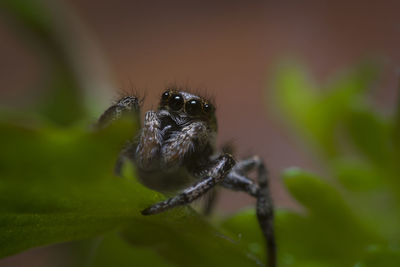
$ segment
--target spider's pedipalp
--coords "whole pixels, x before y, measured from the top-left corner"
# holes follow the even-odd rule
[[[163,131],[162,127],[161,122],[158,115],[156,111],[147,111],[145,117],[143,125],[138,136],[136,151],[134,159],[135,162],[138,167],[145,170],[150,170],[158,168],[158,155],[162,146],[163,138],[162,131]]]
[[[206,145],[209,139],[209,130],[204,122],[198,121],[189,124],[183,127],[181,131],[176,131],[172,132],[170,136],[164,143],[161,152],[161,162],[162,166],[166,168],[170,168],[174,166],[180,166],[183,160],[188,157],[192,153],[197,150],[198,151],[203,149]]]

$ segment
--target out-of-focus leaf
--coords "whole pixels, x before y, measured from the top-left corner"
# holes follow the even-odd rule
[[[160,218],[145,222],[141,224],[139,231],[134,223],[124,229],[123,235],[129,243],[135,246],[142,246],[154,249],[163,257],[179,266],[256,266],[262,264],[261,261],[244,247],[233,240],[229,237],[223,235],[195,216],[184,220],[176,220],[172,221],[163,219],[169,214],[162,214]]]
[[[246,209],[226,219],[222,223],[222,227],[227,230],[231,232],[231,235],[234,240],[244,246],[247,247],[248,251],[256,255],[261,258],[265,257],[264,252],[264,244],[263,235],[259,227],[254,209]]]
[[[312,114],[312,109],[318,98],[317,92],[314,90],[316,89],[311,79],[303,69],[296,65],[292,64],[284,64],[279,70],[276,75],[275,87],[277,91],[275,91],[278,107],[283,107],[282,111],[285,116],[292,119],[296,126],[299,127],[305,125],[312,127],[311,117],[315,115]]]
[[[349,109],[360,101],[360,93],[370,88],[370,85],[375,77],[377,72],[375,68],[369,64],[362,66],[354,71],[347,74],[336,80],[326,88],[322,89],[317,89],[312,80],[305,72],[302,68],[297,65],[291,64],[280,69],[275,80],[276,98],[279,107],[283,113],[298,130],[315,148],[329,158],[333,158],[343,152],[340,137],[341,125],[349,114]]]
[[[301,231],[308,240],[308,245],[314,246],[319,255],[330,259],[340,258],[341,260],[351,262],[356,260],[359,255],[363,252],[365,246],[372,243],[380,242],[381,238],[366,225],[356,217],[356,215],[346,203],[340,193],[334,188],[315,176],[297,169],[291,169],[284,173],[285,183],[291,193],[306,209],[307,216],[305,218],[306,222],[304,228],[313,227],[309,229]],[[321,241],[321,236],[330,242],[324,242],[323,248],[318,245]],[[299,221],[298,226],[302,225]]]
[[[344,220],[343,227],[355,228],[359,229],[361,228],[355,220],[354,222],[353,214],[338,191],[316,176],[296,168],[292,168],[287,170],[284,174],[284,181],[286,186],[294,198],[306,207],[308,211],[309,211],[327,219],[328,221],[334,219],[337,224],[340,220]]]
[[[70,25],[65,21],[61,20],[65,17],[62,13],[63,8],[59,8],[60,13],[56,16],[49,6],[56,10],[60,4],[55,1],[39,0],[2,0],[0,4],[4,9],[6,16],[11,24],[20,30],[21,36],[28,39],[27,44],[32,46],[33,49],[38,50],[41,56],[40,61],[47,72],[43,75],[44,79],[39,86],[43,89],[44,95],[37,108],[39,112],[51,121],[59,125],[69,125],[84,118],[87,113],[83,91],[83,75],[89,75],[84,73],[74,60],[74,53],[81,52],[72,48],[73,36],[67,31],[65,25]]]
[[[378,77],[379,71],[377,64],[366,61],[368,62],[363,62],[351,68],[341,72],[340,75],[334,76],[330,83],[327,83],[323,90],[333,107],[329,108],[340,108],[340,106],[334,104],[350,103],[351,104],[350,100],[356,100],[360,96],[362,96],[371,89],[372,85],[376,83]]]
[[[376,80],[378,72],[373,65],[360,65],[340,77],[318,91],[302,82],[281,82],[292,79],[293,69],[284,69],[277,79],[278,103],[289,120],[315,149],[318,157],[325,160],[329,177],[338,179],[344,188],[336,184],[334,180],[329,184],[316,176],[298,169],[289,169],[284,174],[285,184],[292,196],[304,206],[305,212],[297,214],[292,212],[278,213],[276,220],[276,227],[281,253],[279,257],[283,266],[309,266],[315,265],[364,267],[369,266],[400,266],[398,243],[400,239],[399,225],[400,221],[399,158],[395,143],[399,144],[396,138],[396,125],[390,118],[385,119],[370,105],[366,94]],[[305,96],[314,95],[303,100],[303,92]],[[296,73],[305,73],[299,69]]]
[[[310,143],[316,147],[320,147],[329,155],[336,155],[338,147],[334,138],[335,133],[334,128],[336,119],[336,115],[326,107],[331,103],[323,103],[327,102],[324,98],[322,92],[317,89],[310,76],[300,66],[292,64],[287,64],[278,71],[275,83],[275,98],[285,117],[290,120],[300,133],[304,135]]]
[[[357,150],[367,157],[370,161],[370,164],[376,164],[380,167],[387,168],[392,164],[393,150],[393,144],[390,137],[391,129],[386,121],[380,118],[375,114],[369,111],[363,110],[355,110],[349,114],[349,118],[346,125],[351,137],[352,143],[356,146]]]
[[[314,222],[299,214],[285,210],[277,210],[275,216],[275,227],[277,240],[278,254],[278,265],[283,267],[288,266],[339,266],[338,264],[346,263],[350,262],[348,258],[338,257],[337,251],[331,250],[332,246],[322,246],[323,242],[319,236],[320,232],[314,232]],[[223,227],[236,235],[239,242],[248,247],[248,249],[254,253],[262,253],[264,242],[262,235],[259,229],[254,210],[249,210],[236,214],[223,222]]]
[[[399,244],[387,244],[385,245],[372,245],[366,248],[366,252],[365,259],[362,261],[361,266],[369,267],[382,266],[397,266],[400,262],[400,251]]]
[[[121,267],[142,266],[150,266],[171,267],[176,265],[168,263],[163,259],[151,248],[137,247],[130,244],[123,239],[119,233],[113,232],[102,238],[98,238],[93,242],[91,259],[89,259],[91,267],[102,267],[117,266]]]
[[[308,119],[304,115],[309,113],[310,109],[314,105],[318,98],[317,92],[314,83],[304,69],[297,65],[293,64],[284,64],[279,70],[276,75],[275,88],[277,89],[276,93],[279,101],[278,104],[286,109],[283,110],[287,116],[293,116],[294,120],[299,124],[304,122]],[[304,113],[298,113],[298,111],[302,111]]]
[[[137,203],[144,198],[146,191],[132,183],[112,176],[114,162],[119,150],[127,138],[133,134],[133,129],[125,124],[117,125],[105,131],[96,133],[89,133],[80,129],[72,129],[64,131],[53,128],[31,128],[1,121],[0,128],[2,135],[0,142],[2,149],[0,156],[0,224],[0,256],[3,257],[31,247],[93,236],[132,218],[139,210]],[[146,206],[141,202],[142,207]]]
[[[368,191],[376,190],[377,188],[381,188],[384,183],[384,179],[376,168],[364,163],[357,160],[348,159],[344,160],[344,159],[334,163],[335,174],[339,181],[349,190],[353,192]]]
[[[20,0],[4,0],[0,3],[2,7],[19,21],[25,27],[30,31],[35,34],[41,36],[41,39],[46,39],[49,37],[45,37],[50,30],[51,26],[51,20],[48,14],[43,5],[44,1]]]

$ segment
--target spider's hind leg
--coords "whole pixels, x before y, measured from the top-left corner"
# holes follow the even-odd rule
[[[257,218],[265,239],[267,247],[268,263],[269,267],[276,267],[276,248],[273,219],[274,219],[273,205],[269,190],[268,172],[261,158],[257,156],[255,156],[238,162],[233,168],[221,185],[227,188],[238,191],[243,191],[256,198],[257,199],[256,210]],[[246,176],[253,169],[257,170],[257,184]]]
[[[215,187],[209,191],[205,197],[205,200],[202,209],[202,214],[204,214],[206,216],[210,216],[214,210],[216,203],[218,198],[219,192],[217,187]]]

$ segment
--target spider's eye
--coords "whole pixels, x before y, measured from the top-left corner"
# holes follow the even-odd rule
[[[169,102],[169,106],[172,110],[177,111],[181,109],[184,103],[184,101],[181,95],[177,94],[172,94]]]
[[[161,98],[160,103],[161,106],[163,106],[167,105],[171,95],[170,91],[166,91],[162,94]]]
[[[206,114],[210,114],[214,111],[214,107],[210,104],[209,103],[205,103],[202,108],[203,108],[203,110]]]
[[[197,100],[193,99],[186,102],[185,106],[185,110],[188,114],[193,116],[195,115],[199,115],[201,112],[201,103]]]

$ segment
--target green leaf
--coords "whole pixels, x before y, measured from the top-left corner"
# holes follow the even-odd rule
[[[178,208],[156,216],[141,216],[140,211],[152,204],[165,198],[160,194],[146,188],[135,180],[132,167],[128,163],[124,169],[125,178],[112,176],[115,160],[124,142],[135,134],[131,123],[123,120],[100,132],[89,131],[78,128],[55,128],[42,125],[35,127],[22,126],[18,124],[4,122],[0,123],[2,153],[0,157],[0,257],[4,257],[32,247],[98,236],[119,228],[123,233],[124,238],[136,247],[156,253],[170,262],[180,266],[199,266],[204,263],[210,266],[219,266],[225,262],[233,266],[257,266],[256,256],[251,256],[243,247],[231,241],[218,230],[206,222],[187,207]],[[139,257],[138,262],[144,259]]]
[[[288,189],[291,193],[306,209],[307,215],[303,220],[299,217],[295,223],[297,229],[304,227],[300,232],[301,238],[307,238],[308,245],[318,252],[317,254],[333,261],[339,259],[344,262],[351,262],[356,260],[363,252],[365,247],[369,244],[381,242],[381,238],[359,219],[336,189],[314,175],[297,169],[290,169],[284,173],[285,183]],[[323,247],[320,246],[322,235],[326,241]],[[290,228],[295,226],[291,224]]]
[[[166,262],[151,248],[133,246],[121,238],[119,233],[112,232],[103,237],[95,239],[92,245],[93,253],[90,267],[102,267],[117,266],[121,267],[142,266],[151,266],[168,267],[177,266]]]
[[[304,216],[287,210],[277,210],[275,216],[275,227],[277,240],[278,254],[278,266],[337,266],[338,263],[348,262],[347,258],[337,258],[336,251],[332,250],[330,246],[326,248],[320,244],[324,241],[313,231],[315,224]],[[255,253],[262,253],[263,243],[262,236],[259,229],[254,210],[248,210],[234,215],[223,222],[223,227],[236,235],[240,243],[247,246],[249,250]],[[326,258],[325,254],[329,255]]]
[[[358,160],[350,159],[342,159],[333,163],[334,167],[335,175],[341,184],[347,189],[353,192],[359,192],[368,191],[370,192],[382,187],[384,184],[384,180],[379,170],[370,165]]]
[[[349,110],[359,103],[363,101],[361,94],[371,87],[372,81],[375,79],[377,71],[374,65],[368,64],[361,65],[353,71],[341,75],[340,79],[337,79],[325,88],[318,88],[312,81],[311,77],[297,64],[288,64],[281,68],[277,75],[275,82],[276,92],[274,99],[286,117],[316,150],[329,159],[334,158],[344,152],[341,140],[342,134],[341,134],[343,123],[349,115]]]
[[[258,266],[261,262],[258,258],[239,243],[232,239],[223,232],[215,230],[209,225],[195,216],[182,220],[176,219],[172,221],[166,220],[166,216],[172,216],[167,214],[160,215],[158,219],[142,223],[139,231],[135,224],[125,228],[124,236],[128,242],[135,246],[143,246],[154,249],[163,257],[179,266]]]
[[[375,113],[367,110],[367,108],[359,109],[361,108],[357,108],[349,114],[346,126],[351,137],[352,142],[360,153],[368,159],[370,160],[370,164],[375,164],[382,168],[391,168],[393,153],[393,144],[390,137],[391,131],[390,125]]]
[[[369,267],[378,266],[394,266],[400,263],[400,247],[398,243],[396,244],[376,245],[372,245],[367,248],[366,251],[365,259],[362,261],[361,266]]]
[[[241,244],[246,247],[248,251],[256,255],[261,258],[265,257],[264,248],[264,244],[263,235],[259,227],[256,215],[254,209],[246,209],[222,221],[221,226],[230,232],[233,239]]]
[[[113,165],[118,152],[128,135],[133,133],[132,127],[124,125],[118,125],[106,131],[96,133],[74,129],[64,131],[54,128],[34,128],[1,122],[0,129],[2,136],[0,143],[2,150],[0,157],[0,229],[0,258],[34,246],[85,238],[108,230],[138,214],[139,210],[138,205],[132,206],[132,202],[136,203],[145,196],[140,187],[124,179],[120,179],[112,176]]]

